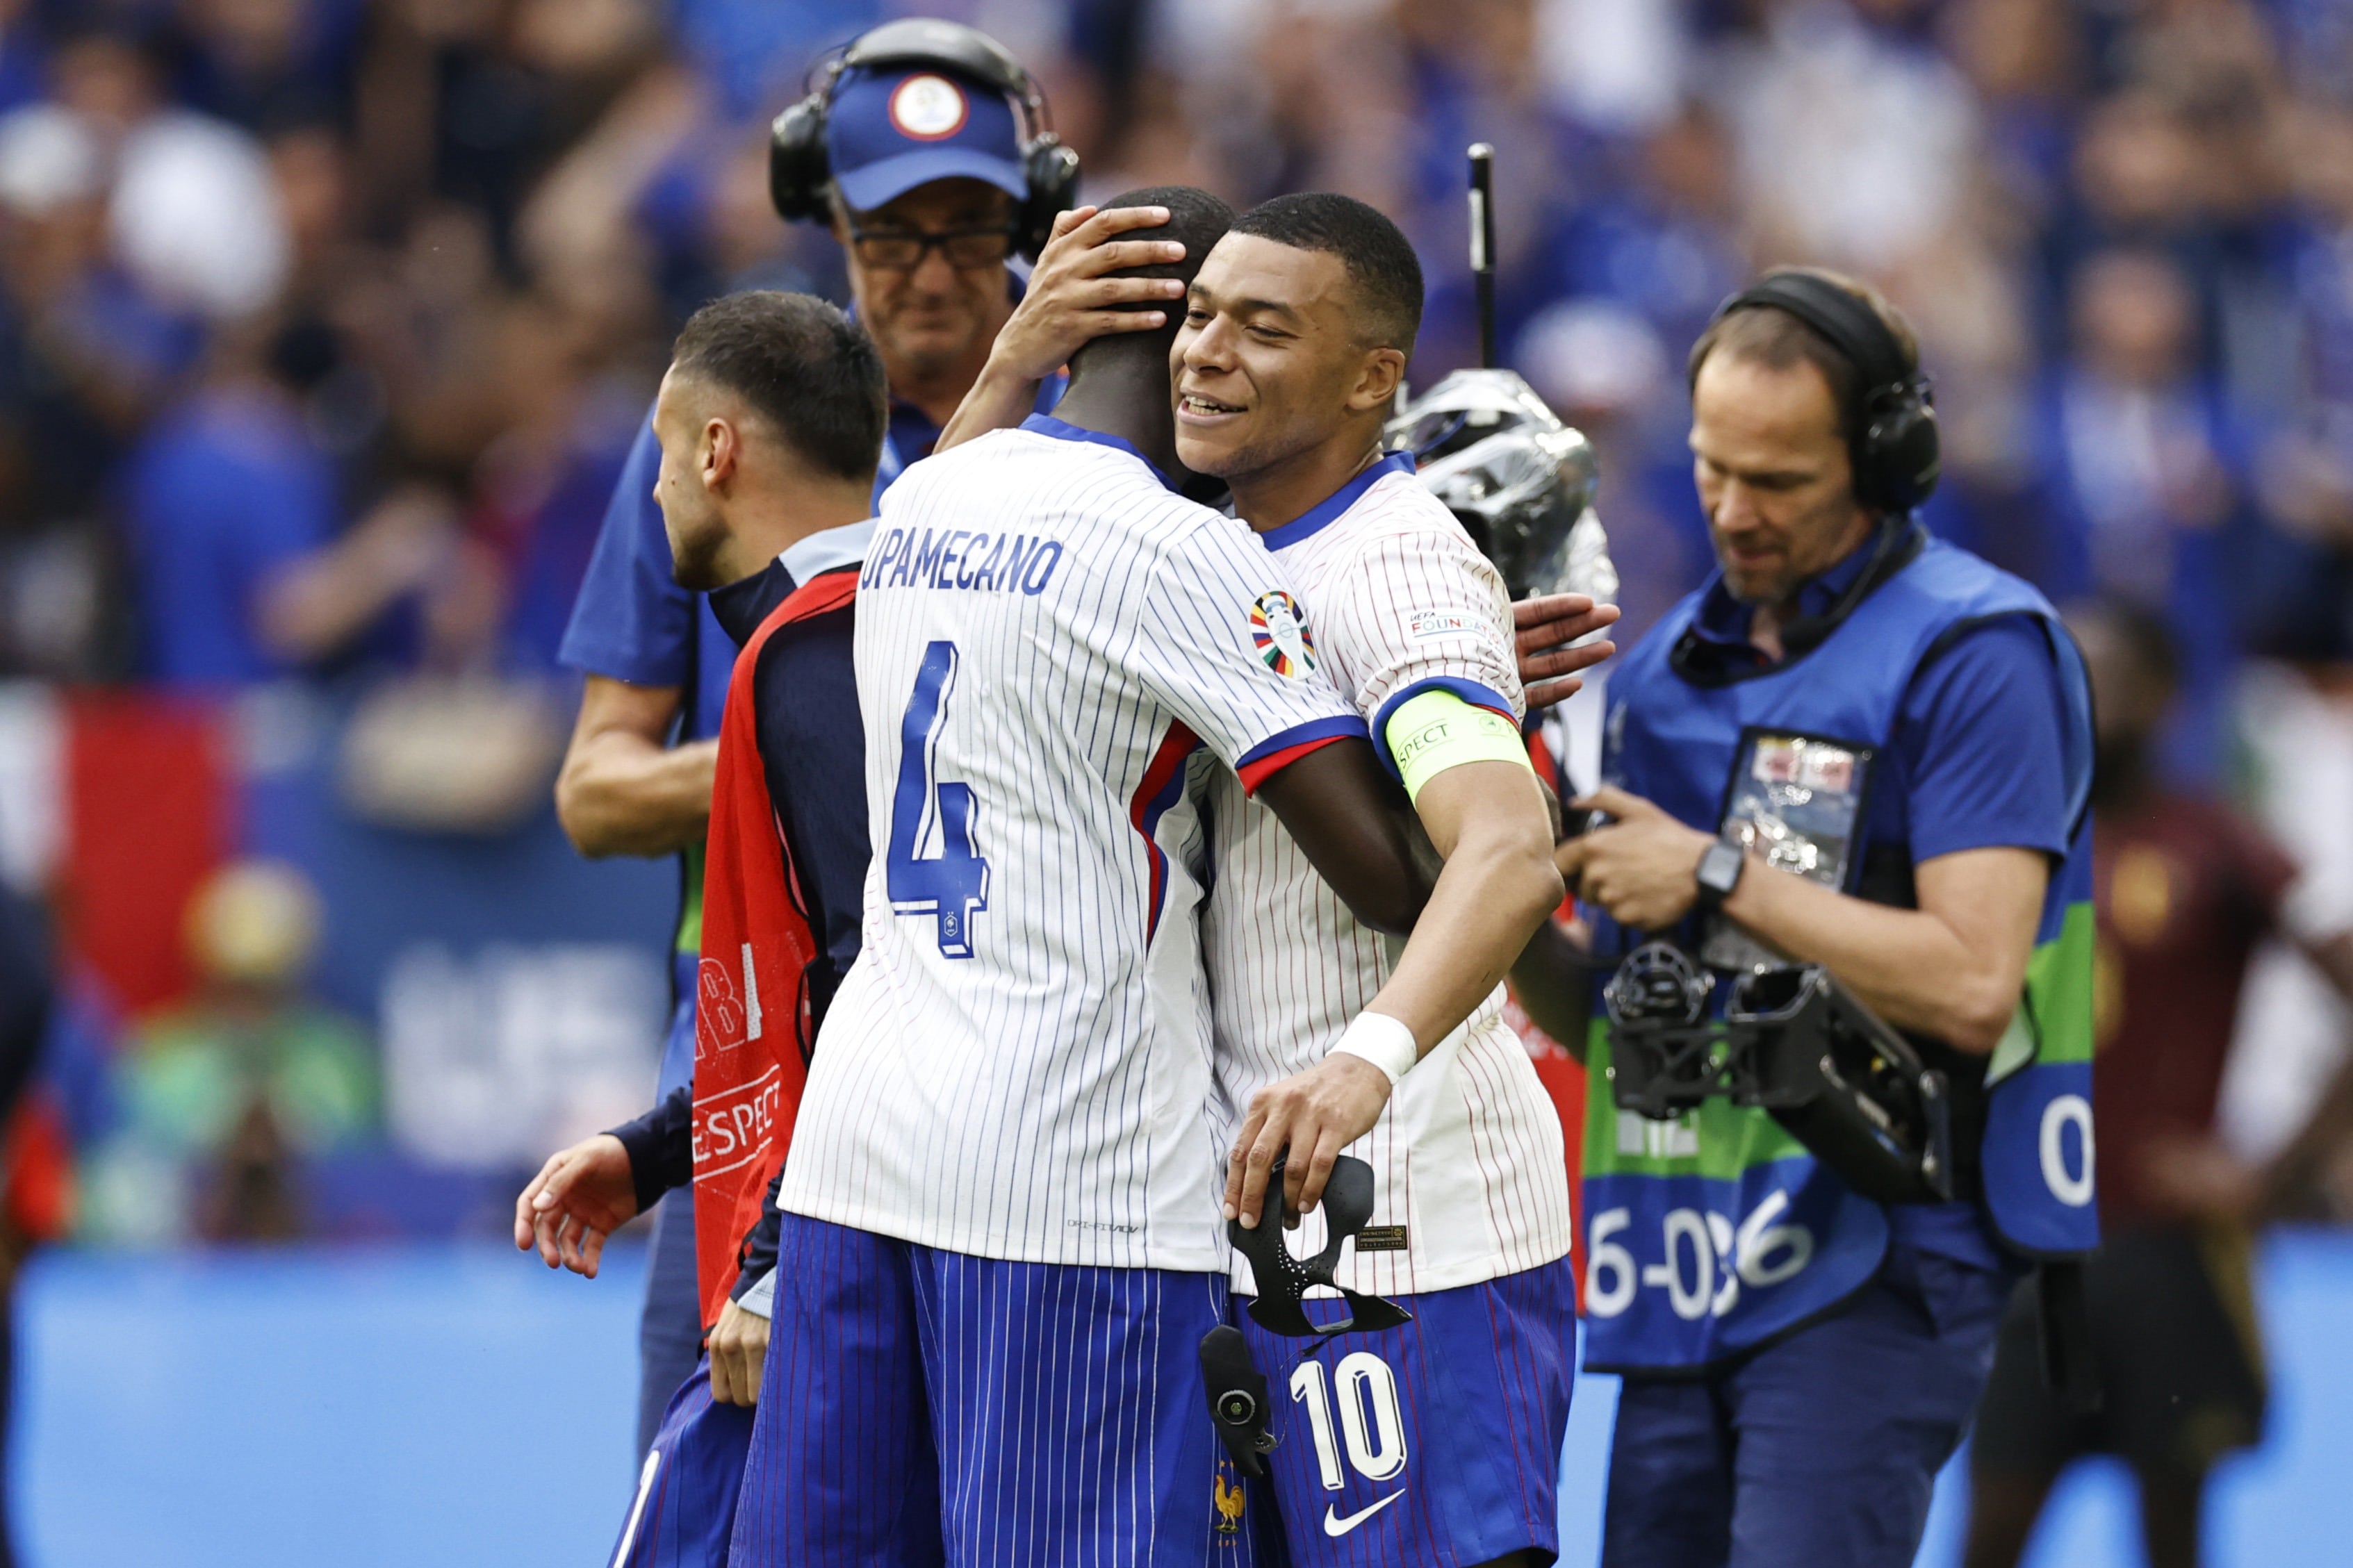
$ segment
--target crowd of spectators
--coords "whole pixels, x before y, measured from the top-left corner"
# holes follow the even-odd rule
[[[2069,601],[2099,593],[2159,610],[2187,649],[2187,700],[2167,755],[2181,779],[2215,784],[2232,771],[2240,671],[2253,658],[2310,671],[2353,666],[2353,8],[2339,0],[0,0],[0,677],[212,690],[289,679],[352,703],[392,679],[541,685],[564,710],[554,651],[610,491],[678,323],[704,299],[751,285],[843,292],[832,240],[776,221],[765,198],[765,126],[825,50],[892,14],[921,9],[981,25],[1035,67],[1095,197],[1141,184],[1198,183],[1241,205],[1285,189],[1343,189],[1396,214],[1422,251],[1432,296],[1413,378],[1422,385],[1476,353],[1461,180],[1468,142],[1497,145],[1501,341],[1511,362],[1597,443],[1630,631],[1637,635],[1710,563],[1684,451],[1683,354],[1716,302],[1761,265],[1808,260],[1873,278],[1914,316],[1936,384],[1947,460],[1930,523]],[[514,800],[541,803],[544,745],[519,747]],[[385,812],[430,826],[435,804],[412,799]],[[528,732],[495,706],[482,731]]]
[[[2224,765],[2231,669],[2246,654],[2327,661],[2353,657],[2353,12],[2323,0],[942,0],[1035,62],[1096,195],[1141,182],[1193,181],[1243,202],[1285,188],[1347,189],[1406,219],[1430,268],[1434,299],[1416,374],[1425,381],[1473,353],[1460,186],[1461,147],[1476,137],[1499,145],[1503,340],[1516,364],[1597,439],[1635,630],[1697,577],[1706,555],[1681,454],[1683,353],[1715,302],[1759,263],[1802,258],[1870,275],[1915,314],[1936,379],[1950,458],[1935,525],[2067,598],[2099,590],[2167,610],[2194,648],[2191,712],[2173,760],[2195,775]],[[891,8],[860,0],[7,0],[0,5],[0,672],[184,686],[383,669],[543,671],[668,332],[702,298],[748,283],[838,288],[830,241],[776,223],[763,199],[763,126],[819,54]]]

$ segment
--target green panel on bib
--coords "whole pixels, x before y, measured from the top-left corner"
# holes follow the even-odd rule
[[[2094,1048],[2094,968],[2096,924],[2093,904],[2081,900],[2066,907],[2057,938],[2039,944],[2029,958],[2026,994],[2038,1030],[2037,1061],[2049,1064],[2091,1061]]]
[[[1735,1107],[1726,1096],[1712,1096],[1697,1110],[1672,1121],[1657,1121],[1618,1108],[1610,1090],[1610,1048],[1608,1019],[1597,1016],[1588,1027],[1587,1112],[1582,1168],[1587,1175],[1692,1175],[1733,1180],[1747,1169],[1793,1156],[1811,1157],[1804,1147],[1763,1109]]]

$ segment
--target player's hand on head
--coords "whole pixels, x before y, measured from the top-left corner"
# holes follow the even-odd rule
[[[1586,595],[1562,594],[1521,599],[1513,605],[1519,668],[1527,706],[1532,710],[1556,704],[1583,688],[1577,673],[1603,661],[1616,652],[1614,642],[1599,639],[1575,647],[1567,646],[1609,626],[1620,617],[1617,605],[1598,605]]]
[[[1283,1177],[1283,1201],[1294,1214],[1315,1208],[1339,1152],[1374,1128],[1388,1100],[1392,1086],[1382,1069],[1362,1057],[1336,1052],[1312,1068],[1261,1089],[1253,1098],[1230,1154],[1224,1207],[1228,1219],[1239,1217],[1247,1228],[1256,1228],[1265,1210],[1269,1175],[1275,1159],[1290,1149]]]
[[[770,1321],[730,1300],[725,1305],[709,1340],[711,1391],[715,1402],[749,1407],[756,1404],[765,1365],[770,1329]]]
[[[1184,246],[1173,240],[1121,237],[1134,231],[1167,223],[1168,209],[1158,207],[1099,209],[1082,206],[1060,214],[1028,283],[1021,301],[999,334],[991,354],[998,369],[1028,382],[1040,381],[1061,367],[1077,349],[1094,338],[1113,333],[1152,331],[1166,325],[1186,293],[1180,280],[1119,275],[1125,269],[1184,259]],[[1151,310],[1120,310],[1122,305],[1150,305]]]
[[[589,1279],[596,1276],[606,1239],[638,1212],[628,1152],[617,1137],[607,1133],[586,1139],[553,1155],[517,1198],[514,1230],[515,1241],[520,1250],[536,1249],[549,1268],[566,1268]]]

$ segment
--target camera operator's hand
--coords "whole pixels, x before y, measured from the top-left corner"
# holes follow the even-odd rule
[[[1293,1152],[1285,1166],[1284,1200],[1293,1213],[1311,1211],[1319,1201],[1338,1153],[1374,1127],[1389,1100],[1392,1086],[1383,1069],[1359,1056],[1335,1052],[1314,1068],[1261,1089],[1254,1095],[1231,1152],[1224,1205],[1227,1218],[1240,1217],[1245,1227],[1255,1228],[1261,1220],[1269,1173],[1274,1160],[1288,1147]]]
[[[566,1268],[589,1279],[596,1277],[603,1246],[611,1234],[638,1213],[629,1154],[617,1137],[603,1132],[554,1153],[517,1198],[513,1236],[520,1250],[537,1249],[549,1268]]]
[[[1521,599],[1513,605],[1519,667],[1526,704],[1531,710],[1558,703],[1575,694],[1584,685],[1577,673],[1605,660],[1616,652],[1614,642],[1599,640],[1576,647],[1566,646],[1613,625],[1620,616],[1617,605],[1597,605],[1588,595],[1566,594]]]
[[[1605,786],[1571,804],[1573,808],[1602,812],[1613,820],[1557,846],[1555,864],[1580,898],[1602,908],[1623,925],[1641,931],[1658,931],[1672,925],[1689,912],[1698,895],[1698,864],[1715,838],[1681,822],[1653,804],[1616,788]]]

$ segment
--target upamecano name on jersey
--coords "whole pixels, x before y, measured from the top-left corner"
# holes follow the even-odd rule
[[[892,528],[878,539],[860,578],[860,589],[904,586],[954,591],[1021,593],[1034,597],[1047,587],[1065,551],[1062,542],[1046,535],[992,535],[987,531]]]

